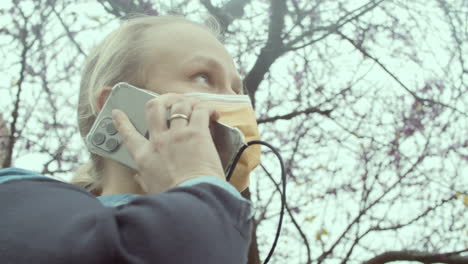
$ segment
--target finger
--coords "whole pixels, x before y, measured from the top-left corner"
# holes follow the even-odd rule
[[[146,105],[145,117],[149,136],[150,139],[157,137],[160,134],[168,129],[166,122],[166,109],[163,103],[155,99],[151,99]]]
[[[169,93],[157,97],[147,102],[146,107],[145,115],[148,131],[150,138],[155,138],[159,134],[168,130],[167,123],[167,110],[170,106],[170,105],[175,103],[183,99],[182,95]]]
[[[135,160],[136,152],[145,144],[146,140],[134,127],[130,121],[125,113],[115,108],[112,112],[112,118],[115,126],[119,134],[122,138],[124,144],[127,149],[134,160]]]
[[[175,118],[171,120],[170,121],[170,129],[179,129],[187,126],[189,122],[190,118],[191,105],[189,101],[187,100],[183,100],[179,102],[172,105],[170,115],[171,116],[175,114],[182,114],[188,117],[188,120],[187,120],[183,118]]]
[[[200,129],[208,128],[211,121],[215,121],[219,119],[219,114],[215,109],[214,107],[209,107],[201,105],[196,105],[194,108],[190,119],[189,126]]]

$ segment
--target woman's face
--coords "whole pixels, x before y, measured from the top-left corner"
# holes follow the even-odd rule
[[[171,92],[176,93],[203,92],[207,93],[228,94],[242,94],[242,81],[236,69],[232,58],[222,44],[207,30],[199,26],[188,23],[181,22],[177,22],[155,28],[149,31],[151,35],[149,36],[154,43],[154,48],[151,52],[146,88],[160,94]]]

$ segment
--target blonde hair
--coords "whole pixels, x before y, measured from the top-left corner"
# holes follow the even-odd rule
[[[111,87],[117,83],[124,81],[138,87],[145,88],[146,78],[146,72],[145,67],[148,62],[145,59],[144,52],[150,50],[151,42],[145,36],[147,30],[159,26],[163,26],[169,23],[180,22],[190,23],[201,26],[213,33],[218,40],[222,41],[221,34],[220,25],[214,17],[209,16],[203,24],[192,21],[182,16],[175,15],[157,16],[151,16],[139,14],[135,14],[124,21],[117,29],[112,32],[97,46],[93,49],[85,62],[81,77],[78,107],[78,125],[80,133],[83,138],[88,134],[97,116],[96,105],[96,97],[104,87]],[[89,161],[79,168],[71,180],[71,183],[78,185],[86,189],[91,193],[98,196],[102,190],[103,178],[102,180],[103,158],[95,154],[91,153],[91,157]]]

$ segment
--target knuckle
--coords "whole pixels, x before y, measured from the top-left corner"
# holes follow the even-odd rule
[[[128,144],[130,142],[131,138],[130,134],[128,130],[125,126],[121,125],[119,128],[120,135],[124,144]]]
[[[174,103],[171,107],[172,110],[176,109],[180,109],[183,108],[183,104],[184,106],[183,102],[178,102]]]
[[[138,168],[143,168],[145,166],[146,162],[146,157],[149,155],[144,155],[146,154],[142,151],[137,151],[139,152],[133,154],[134,158],[136,164]]]
[[[204,135],[203,134],[203,133],[197,129],[196,129],[189,127],[183,131],[185,134],[185,136],[192,138],[198,138]]]
[[[166,107],[172,102],[179,102],[177,101],[181,100],[182,95],[181,94],[171,93],[167,93],[158,97],[158,98]]]
[[[197,98],[188,98],[188,99],[191,103],[195,105],[196,104],[198,104],[202,102],[201,99]]]
[[[137,153],[138,154],[134,154],[134,159],[137,166],[141,168],[141,167],[143,163],[142,159],[142,155]]]
[[[208,110],[212,107],[204,104],[195,104],[193,108],[193,110],[204,111]]]
[[[157,107],[158,103],[158,102],[157,98],[156,98],[149,100],[146,104],[146,106],[145,104],[146,109],[151,109],[155,107]]]
[[[183,142],[189,140],[193,140],[194,138],[198,138],[200,135],[200,133],[194,129],[188,128],[181,129],[173,132],[171,136],[171,140],[175,142]]]
[[[177,101],[177,97],[178,99],[181,95],[180,94],[172,93],[166,93],[151,99],[146,103],[146,107],[149,108],[157,107],[159,105],[167,106],[168,103],[173,101]]]
[[[213,114],[215,111],[216,113],[216,108],[212,106],[208,106],[204,105],[202,106],[198,106],[192,111],[196,111],[202,114],[207,116]]]
[[[171,98],[175,98],[180,96],[181,95],[176,93],[170,92],[166,93],[165,93],[159,96],[158,98],[163,99]]]
[[[203,105],[201,100],[197,98],[190,98],[190,103],[192,107],[193,108],[197,107],[201,105]]]

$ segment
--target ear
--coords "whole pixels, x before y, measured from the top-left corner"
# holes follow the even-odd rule
[[[112,87],[105,86],[101,91],[100,91],[96,99],[97,111],[100,112],[111,91],[112,89]]]

